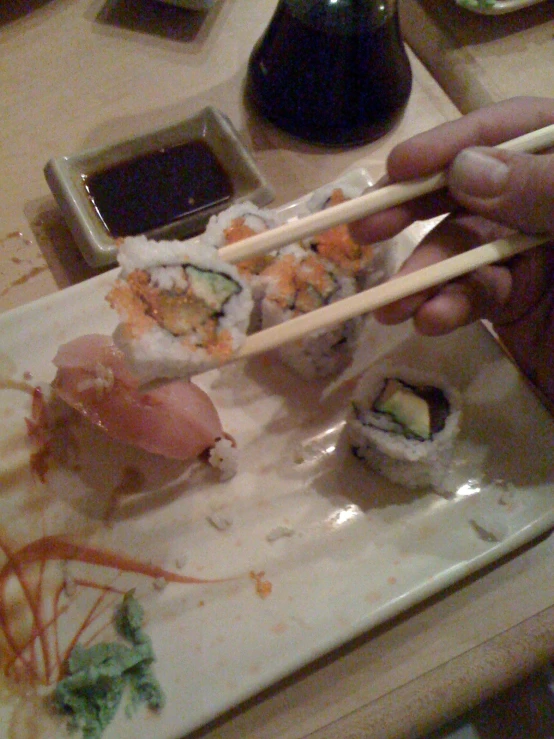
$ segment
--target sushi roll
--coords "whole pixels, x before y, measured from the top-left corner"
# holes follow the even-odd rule
[[[214,248],[219,248],[280,225],[283,221],[273,210],[260,208],[249,201],[233,205],[210,218],[201,239],[203,243]]]
[[[265,291],[261,306],[262,328],[267,328],[354,294],[357,288],[353,279],[340,273],[333,264],[314,253],[306,251],[297,244],[281,249],[274,261],[259,275]],[[282,362],[294,370],[304,378],[326,377],[342,369],[350,359],[358,332],[359,320],[353,319],[333,328],[314,332],[298,341],[288,343],[279,349],[279,356]]]
[[[267,209],[262,209],[249,201],[234,205],[218,214],[211,217],[202,238],[202,242],[211,247],[217,249],[240,241],[280,225],[283,221],[275,212]],[[261,323],[261,301],[263,297],[263,287],[260,276],[264,269],[270,265],[275,258],[275,253],[270,253],[257,256],[240,262],[236,265],[240,275],[250,286],[254,303],[249,332],[259,330]]]
[[[390,480],[410,488],[431,487],[439,491],[443,490],[461,420],[461,398],[457,390],[449,386],[441,377],[429,375],[409,367],[395,367],[385,364],[369,370],[362,376],[352,399],[352,412],[347,424],[348,441],[355,455]]]
[[[303,246],[314,251],[334,263],[339,270],[355,279],[358,290],[365,290],[389,278],[397,268],[396,245],[387,242],[368,244],[359,244],[352,238],[347,224],[341,224],[305,240]],[[317,189],[307,203],[308,212],[313,213],[358,197],[367,191],[368,183],[364,177],[361,181],[350,180],[348,175],[334,183]]]
[[[109,303],[119,313],[121,320],[113,335],[115,344],[123,351],[131,369],[144,382],[165,378],[185,376],[203,371],[227,359],[240,348],[245,338],[253,305],[250,288],[234,266],[227,264],[217,257],[217,250],[192,242],[164,241],[156,242],[140,236],[125,239],[119,248],[118,259],[121,269],[119,278],[107,297]]]
[[[359,245],[351,236],[347,224],[340,224],[312,237],[305,242],[305,246],[334,264],[341,272],[358,280],[362,280],[374,261],[374,247],[370,245]],[[335,188],[330,193],[323,207],[331,207],[345,202],[349,199],[345,194],[342,188]]]
[[[209,219],[206,230],[202,236],[202,243],[217,249],[237,242],[281,225],[282,221],[273,211],[260,208],[249,202],[234,205]],[[265,254],[238,263],[237,267],[242,276],[246,279],[255,278],[275,257],[271,254]]]
[[[368,189],[370,181],[368,174],[362,175],[363,170],[360,170],[360,176],[356,176],[351,172],[315,190],[308,199],[306,203],[309,212],[316,212],[325,208],[330,204],[333,194],[339,189],[345,199],[350,200],[360,196]]]

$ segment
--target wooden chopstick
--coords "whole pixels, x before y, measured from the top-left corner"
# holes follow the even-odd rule
[[[231,245],[219,249],[218,254],[225,261],[234,263],[266,253],[321,232],[338,225],[351,222],[363,217],[371,215],[440,189],[446,185],[446,172],[441,172],[424,178],[390,185],[377,189],[356,198],[258,234]],[[554,145],[554,124],[553,124],[500,144],[498,148],[506,149],[510,151],[532,153]]]
[[[289,342],[298,340],[315,331],[328,328],[352,318],[365,314],[395,301],[429,288],[446,282],[480,267],[509,258],[552,239],[545,235],[532,236],[517,234],[477,247],[407,275],[395,278],[367,290],[248,336],[240,350],[229,359],[231,362],[275,349]]]

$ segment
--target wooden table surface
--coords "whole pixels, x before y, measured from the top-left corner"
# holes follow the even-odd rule
[[[294,142],[247,114],[242,102],[242,84],[249,52],[268,21],[276,0],[222,0],[206,15],[197,15],[145,0],[21,0],[2,4],[0,15],[2,125],[0,129],[0,310],[6,310],[93,276],[94,272],[83,263],[43,177],[42,168],[49,158],[127,137],[185,118],[209,103],[228,113],[277,193],[276,203],[283,203],[337,176],[347,168],[363,163],[378,178],[392,143],[458,115],[458,110],[413,54],[414,89],[406,114],[396,130],[375,144],[342,152],[317,149]],[[548,536],[312,664],[194,735],[206,739],[324,739],[415,737],[542,664],[554,651],[554,591],[552,538]]]
[[[406,40],[461,112],[466,112],[503,99],[520,95],[554,96],[554,1],[548,0],[527,8],[500,15],[482,15],[458,6],[453,0],[438,2],[431,0],[400,0],[402,27]]]

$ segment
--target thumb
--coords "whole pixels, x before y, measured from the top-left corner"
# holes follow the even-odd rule
[[[449,171],[449,189],[452,196],[468,210],[526,233],[554,233],[554,154],[536,155],[510,153],[497,148],[471,147],[459,152]]]

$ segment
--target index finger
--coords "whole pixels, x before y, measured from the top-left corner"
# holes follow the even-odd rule
[[[448,166],[459,151],[470,146],[493,146],[531,131],[554,123],[554,98],[519,97],[505,100],[493,105],[485,107],[417,135],[399,144],[390,152],[387,162],[387,171],[392,182],[425,176],[441,170]]]

